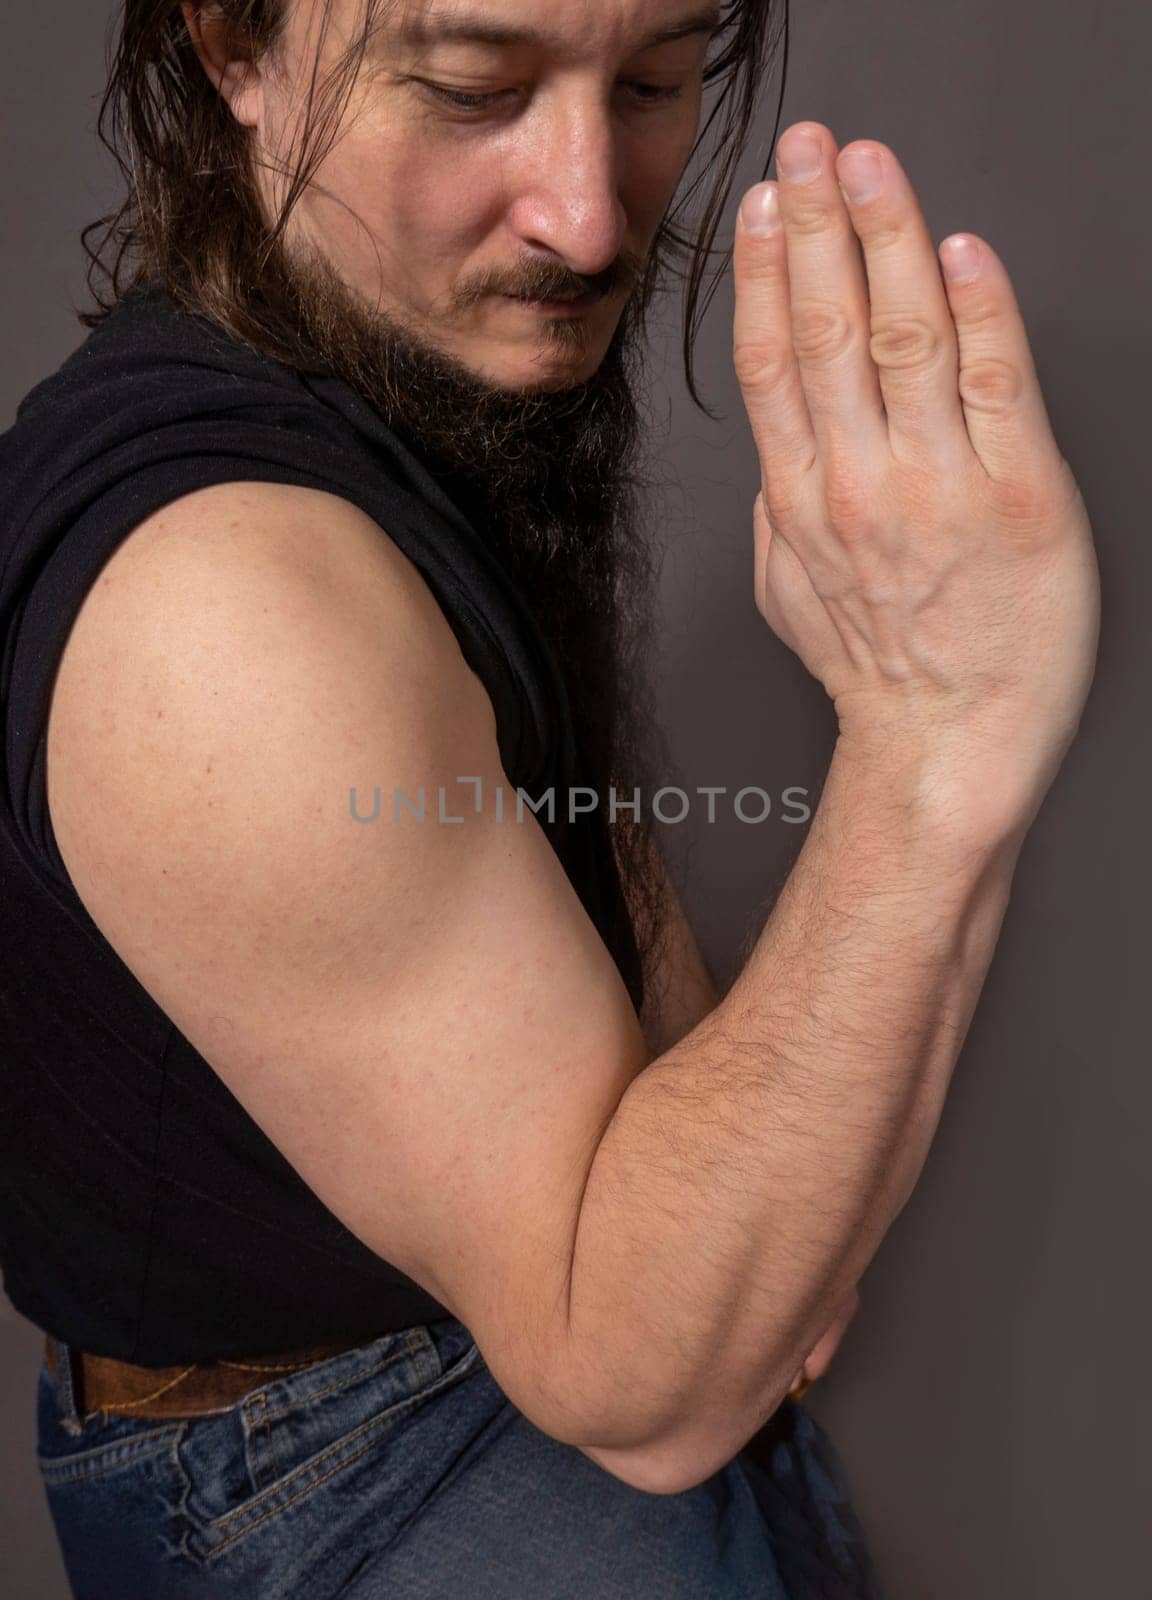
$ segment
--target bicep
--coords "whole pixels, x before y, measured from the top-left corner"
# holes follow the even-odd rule
[[[484,796],[504,784],[491,705],[419,574],[363,513],[320,491],[231,484],[192,494],[151,519],[117,552],[82,607],[57,675],[49,729],[48,798],[61,855],[91,916],[123,960],[328,1208],[367,1245],[422,1285],[471,1328],[495,1377],[527,1416],[558,1437],[585,1431],[578,1404],[555,1391],[567,1326],[567,1286],[584,1185],[602,1133],[649,1052],[619,973],[531,812],[481,804],[457,776],[480,777]],[[412,798],[429,797],[424,821],[391,804],[395,789]],[[460,823],[439,821],[439,785]]]

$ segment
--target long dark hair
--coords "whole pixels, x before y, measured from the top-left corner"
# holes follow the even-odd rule
[[[200,65],[178,0],[124,0],[110,27],[110,74],[97,119],[97,136],[117,161],[125,187],[119,207],[87,225],[81,233],[94,309],[76,312],[84,327],[95,328],[130,288],[144,282],[160,283],[180,308],[208,318],[246,345],[293,369],[314,366],[315,348],[276,290],[286,283],[282,238],[291,214],[334,140],[385,0],[364,0],[363,25],[324,78],[317,67],[332,14],[332,0],[325,0],[298,155],[270,230],[257,191],[250,131],[241,126]],[[754,121],[764,80],[780,53],[782,102],[788,50],[788,0],[722,0],[720,31],[704,72],[704,88],[716,93],[686,168],[686,180],[661,224],[626,313],[642,341],[649,305],[668,275],[684,283],[682,347],[688,393],[699,410],[714,418],[695,386],[694,350],[697,333],[732,254],[714,243]],[[636,780],[647,793],[658,761],[670,772],[669,748],[652,712],[654,698],[644,672],[649,635],[642,598],[651,598],[652,567],[639,545],[618,551],[615,598],[602,607],[611,613],[613,642],[591,638],[569,657],[576,710],[586,701],[585,727],[589,742],[601,735],[611,747],[596,773],[627,794]],[[651,829],[623,812],[610,833],[646,971],[658,961],[663,923]],[[214,0],[202,9],[224,24],[238,56],[276,63],[293,0]],[[680,225],[707,183],[704,201],[692,232]],[[780,101],[761,174],[766,175],[779,128]]]

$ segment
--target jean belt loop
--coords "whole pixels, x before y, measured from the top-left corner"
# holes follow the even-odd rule
[[[59,1398],[62,1421],[69,1429],[78,1431],[82,1425],[82,1419],[77,1406],[77,1387],[75,1379],[76,1365],[71,1348],[67,1343],[49,1334],[52,1346],[56,1370],[56,1384]]]

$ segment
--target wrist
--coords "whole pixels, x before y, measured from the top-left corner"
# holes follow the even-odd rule
[[[930,740],[893,728],[876,725],[840,730],[824,794],[832,783],[850,793],[852,809],[858,814],[862,807],[878,829],[895,830],[910,850],[922,849],[934,855],[989,859],[1016,855],[1039,807],[1029,785],[1017,781],[1007,754],[1000,762],[975,761],[970,747],[943,737]]]

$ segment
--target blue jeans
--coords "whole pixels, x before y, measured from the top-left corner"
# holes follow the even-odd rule
[[[225,1412],[181,1421],[77,1413],[66,1346],[53,1342],[56,1376],[42,1362],[37,1397],[40,1470],[75,1600],[446,1600],[462,1592],[477,1600],[880,1600],[841,1469],[824,1434],[803,1407],[787,1400],[765,1432],[761,1465],[745,1451],[703,1485],[675,1495],[653,1495],[627,1486],[580,1453],[540,1432],[506,1399],[463,1323],[449,1319],[396,1332],[256,1385]]]

